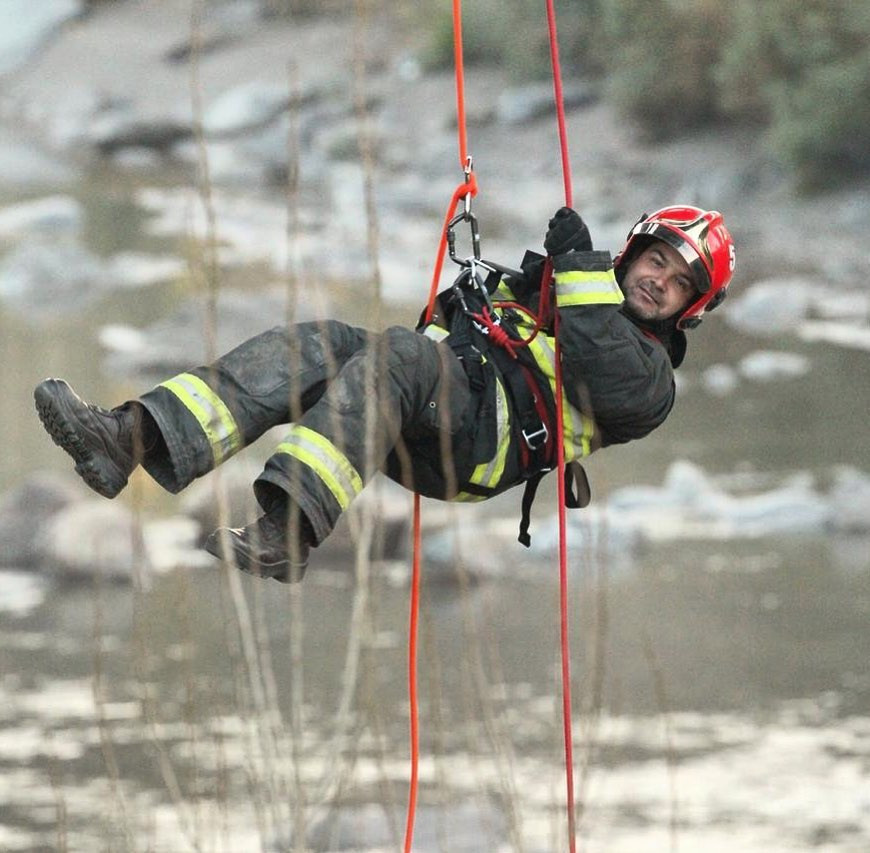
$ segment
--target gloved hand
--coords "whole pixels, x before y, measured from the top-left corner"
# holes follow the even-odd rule
[[[554,257],[572,250],[577,251],[592,251],[591,237],[588,228],[578,213],[569,207],[561,207],[548,222],[548,230],[544,239],[544,248],[549,256]]]

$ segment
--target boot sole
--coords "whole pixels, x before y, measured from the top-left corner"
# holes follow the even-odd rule
[[[79,422],[64,410],[64,398],[78,400],[71,388],[66,383],[55,380],[47,380],[39,384],[33,393],[37,413],[45,429],[55,444],[65,451],[75,462],[75,471],[92,490],[107,498],[114,498],[127,484],[128,478],[112,461],[108,454],[96,451],[80,437],[74,425]]]

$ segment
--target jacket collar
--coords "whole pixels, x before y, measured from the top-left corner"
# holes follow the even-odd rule
[[[647,321],[636,317],[623,303],[622,314],[647,336],[656,340],[664,346],[667,352],[673,368],[678,368],[682,363],[685,357],[687,349],[687,341],[685,332],[676,328],[677,318],[676,316],[660,321]]]

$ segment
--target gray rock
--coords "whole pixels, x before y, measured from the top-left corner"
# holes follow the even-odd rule
[[[298,160],[298,167],[305,176],[302,191],[312,184],[316,190],[319,180],[326,180],[329,172],[329,156],[336,153],[335,142],[337,136],[357,133],[351,106],[346,100],[320,100],[313,97],[311,102],[304,105],[292,120],[286,109],[267,122],[238,132],[214,134],[209,137],[206,144],[211,179],[218,184],[234,185],[255,183],[262,186],[275,185],[286,186],[290,159]],[[183,140],[172,149],[172,156],[185,163],[196,164],[201,158],[201,150],[193,140]],[[315,191],[305,204],[317,204],[317,195]],[[292,150],[288,147],[295,141],[299,149]]]
[[[10,251],[0,262],[0,301],[17,310],[28,313],[31,318],[38,319],[79,311],[93,301],[106,283],[106,268],[101,259],[79,244],[71,241],[55,242],[31,241],[18,246]]]
[[[45,600],[48,584],[43,578],[28,572],[22,572],[5,570],[0,572],[0,613],[8,613],[17,616],[25,616],[40,605]]]
[[[832,509],[832,524],[836,529],[853,533],[870,531],[870,476],[852,467],[843,467],[836,471],[834,484],[829,495]]]
[[[179,569],[188,569],[196,567],[212,568],[215,563],[214,558],[201,549],[202,531],[199,524],[193,519],[180,516],[154,520],[143,525],[143,538],[150,570],[157,575]]]
[[[141,528],[135,516],[124,504],[95,498],[76,502],[52,516],[43,527],[40,540],[40,560],[46,572],[63,580],[80,580],[86,578],[100,577],[107,580],[129,582],[135,577],[146,578],[148,573],[147,559]]]
[[[51,191],[57,191],[59,187],[71,184],[77,177],[76,171],[67,164],[49,156],[32,144],[25,144],[3,136],[0,140],[0,173],[3,177],[3,183],[7,186],[30,189],[35,188],[51,188]]]
[[[217,257],[222,266],[235,266],[254,264],[267,264],[283,279],[296,262],[317,263],[318,272],[322,272],[321,256],[340,253],[324,253],[317,231],[325,225],[321,218],[314,221],[309,211],[303,207],[299,232],[289,236],[287,226],[287,205],[280,200],[234,190],[214,189],[209,198],[213,219],[207,216],[203,201],[191,187],[144,187],[136,193],[137,202],[151,215],[146,227],[149,233],[161,237],[181,237],[188,242],[193,235],[207,244],[212,238],[217,244]]]
[[[607,503],[608,520],[630,527],[650,541],[672,541],[691,536],[697,538],[751,538],[764,536],[819,533],[825,530],[832,520],[831,503],[813,487],[812,478],[802,473],[790,478],[777,487],[752,494],[730,494],[699,467],[685,460],[678,460],[670,466],[661,487],[647,486],[631,486],[613,491]]]
[[[496,109],[496,119],[503,124],[520,124],[533,121],[538,118],[554,113],[554,94],[552,85],[548,83],[542,83],[504,90],[498,98]],[[563,99],[566,110],[588,106],[596,102],[598,95],[589,84],[578,82],[563,86]]]
[[[40,540],[44,528],[58,513],[82,498],[86,492],[78,482],[69,477],[39,471],[27,478],[24,482],[5,493],[0,500],[0,566],[34,567],[41,559]]]
[[[108,349],[104,364],[106,372],[111,375],[157,377],[162,379],[208,360],[207,337],[204,333],[206,318],[205,297],[195,297],[182,304],[174,313],[142,329],[113,326],[104,328],[100,336],[101,343]],[[255,293],[228,289],[220,291],[217,302],[217,321],[215,348],[218,353],[227,352],[245,340],[283,321],[287,312],[287,296],[284,287]],[[313,309],[307,303],[298,307],[297,320],[313,319]]]
[[[796,329],[808,314],[814,302],[814,295],[820,287],[820,282],[805,278],[777,278],[758,282],[738,294],[736,298],[725,303],[725,318],[729,324],[743,331],[765,335],[773,335]]]
[[[225,92],[217,98],[206,108],[203,118],[203,129],[208,136],[232,136],[270,123],[286,110],[291,100],[289,88],[286,83],[272,80],[252,80],[238,85]]]
[[[703,371],[702,380],[704,389],[709,393],[715,396],[725,396],[734,391],[739,383],[738,373],[730,366],[725,364],[714,364]]]
[[[758,350],[750,353],[739,361],[739,370],[741,375],[748,379],[761,382],[771,382],[786,378],[795,378],[805,375],[810,369],[810,362],[807,357],[797,353]]]
[[[81,205],[76,199],[66,195],[52,195],[15,204],[0,209],[0,237],[5,238],[21,237],[30,234],[40,234],[54,237],[64,235],[77,235],[80,231],[83,217]]]
[[[135,145],[118,149],[112,154],[112,161],[121,168],[133,171],[150,171],[157,170],[163,163],[161,153],[151,148]]]
[[[259,3],[254,0],[233,0],[232,3],[207,4],[203,9],[202,30],[197,47],[200,56],[205,56],[236,45],[242,37],[256,30],[262,13]],[[164,59],[170,63],[186,63],[192,58],[194,46],[190,37],[186,36],[164,52]]]
[[[818,341],[823,341],[837,346],[866,351],[870,351],[870,326],[862,323],[829,321],[807,321],[800,325],[799,335],[802,340],[813,342]]]
[[[265,161],[248,153],[244,139],[209,139],[205,146],[210,181],[215,185],[237,187],[263,186],[269,183],[269,167]],[[190,139],[175,145],[172,150],[172,157],[194,167],[198,165],[202,158],[202,149],[198,142]]]
[[[36,4],[30,0],[5,0],[0,6],[0,75],[7,74],[25,64],[37,51],[64,23],[80,14],[83,10],[82,0],[40,0]]]
[[[188,266],[182,259],[172,255],[159,255],[136,252],[122,252],[114,255],[105,263],[106,278],[113,286],[142,287],[180,278],[185,272]]]
[[[106,156],[113,156],[125,149],[147,149],[163,154],[168,154],[174,145],[193,136],[192,124],[184,120],[177,120],[167,116],[144,117],[129,105],[104,112],[93,121],[86,135],[90,142],[98,152]]]
[[[214,561],[198,549],[199,527],[192,519],[177,517],[144,522],[123,503],[88,497],[65,506],[41,525],[36,549],[40,567],[47,574],[66,581],[100,578],[114,582],[135,582],[146,586],[154,574],[181,568],[209,565]]]
[[[33,114],[32,119],[38,121],[46,126],[46,137],[54,148],[60,150],[87,141],[90,126],[105,111],[111,111],[118,106],[116,101],[100,93],[91,86],[78,84],[71,87],[67,96],[57,108],[51,109],[41,105],[34,105],[29,110],[21,104],[18,109],[27,114]]]

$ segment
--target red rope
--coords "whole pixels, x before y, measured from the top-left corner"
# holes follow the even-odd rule
[[[404,849],[404,853],[410,853],[413,836],[418,782],[419,744],[417,689],[417,645],[420,589],[421,519],[419,494],[414,494],[413,534],[413,563],[410,608],[408,665],[409,673],[409,693],[411,776],[409,786],[409,803],[407,815]]]
[[[563,720],[564,728],[569,844],[570,853],[576,850],[576,830],[573,773],[573,739],[571,726],[570,649],[568,621],[567,557],[564,470],[565,462],[563,433],[560,427],[557,431],[557,457],[560,551],[560,642],[562,661]],[[413,837],[418,782],[419,744],[417,689],[417,642],[419,613],[421,532],[419,494],[414,494],[413,559],[409,629],[409,691],[411,751],[411,774],[404,851],[410,853]],[[447,228],[460,200],[476,195],[478,188],[467,150],[461,15],[461,0],[453,0],[454,54],[457,106],[457,118],[460,164],[465,171],[465,181],[455,188],[445,219],[430,288],[425,320],[431,322],[447,244]],[[549,40],[566,206],[573,207],[573,195],[559,57],[555,12],[553,0],[546,0]],[[556,364],[556,406],[557,424],[561,425],[563,417],[561,360],[558,339],[558,313],[554,317]],[[538,319],[532,336],[524,342],[510,342],[514,345],[527,345],[542,327],[548,306],[545,282],[549,281],[552,269],[549,259],[544,271]]]
[[[411,775],[409,786],[409,797],[404,844],[404,853],[410,853],[412,845],[416,810],[419,758],[419,738],[417,684],[417,643],[420,597],[421,508],[419,494],[415,494],[413,516],[413,554],[408,647]],[[447,228],[455,213],[458,203],[469,195],[475,196],[477,192],[477,183],[468,154],[464,84],[464,72],[461,12],[461,0],[453,0],[454,55],[459,153],[460,164],[465,174],[465,181],[455,188],[445,218],[430,287],[425,319],[426,324],[431,321],[447,246]]]
[[[546,0],[549,42],[554,92],[554,98],[556,107],[566,207],[573,207],[573,190],[568,145],[561,74],[558,47],[558,37],[554,4],[554,0]]]
[[[462,31],[461,0],[453,0],[454,54],[454,61],[456,88],[459,153],[460,164],[464,169],[468,160],[466,120],[464,84],[463,40]]]
[[[566,502],[564,476],[565,464],[564,438],[561,426],[563,418],[562,391],[563,387],[558,329],[559,325],[558,312],[554,312],[555,366],[556,392],[557,456],[558,521],[560,538],[559,554],[560,570],[560,641],[562,672],[563,715],[569,843],[570,853],[576,853],[576,831],[574,785],[569,626],[568,611],[567,546],[566,523]],[[554,93],[561,154],[566,206],[573,207],[573,193],[567,137],[554,4],[553,0],[546,0],[550,51],[553,76]]]

